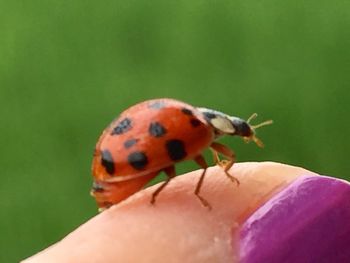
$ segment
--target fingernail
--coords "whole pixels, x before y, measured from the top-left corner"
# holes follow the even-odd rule
[[[343,180],[322,176],[305,176],[297,179],[292,183],[262,206],[245,221],[241,227],[239,240],[240,262],[245,263],[257,263],[266,262],[270,263],[309,262],[350,262],[350,184]]]

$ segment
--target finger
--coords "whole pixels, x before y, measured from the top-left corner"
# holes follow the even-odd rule
[[[301,176],[271,198],[257,209],[243,224],[237,234],[239,242],[239,263],[253,263],[266,262],[273,263],[316,262],[320,263],[339,262],[350,262],[350,183],[343,180],[325,176]]]
[[[213,209],[209,211],[198,200],[193,194],[194,189],[201,171],[195,171],[176,178],[162,191],[155,205],[151,206],[149,202],[155,187],[151,187],[136,194],[130,198],[98,215],[71,233],[61,241],[25,261],[26,263],[33,262],[235,262],[236,255],[235,248],[232,244],[232,235],[247,218],[262,204],[273,195],[298,177],[304,175],[316,175],[308,171],[297,167],[267,162],[265,163],[236,163],[230,171],[231,175],[237,178],[242,184],[238,187],[230,181],[220,167],[213,167],[208,169],[204,182],[201,194],[211,205]]]

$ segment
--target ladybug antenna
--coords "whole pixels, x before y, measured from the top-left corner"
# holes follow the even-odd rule
[[[253,113],[248,119],[247,121],[247,125],[248,123],[250,127],[253,132],[251,136],[242,138],[247,142],[248,142],[252,140],[253,141],[260,147],[264,147],[264,145],[262,141],[258,138],[256,137],[255,132],[256,129],[264,126],[272,124],[273,122],[272,120],[268,120],[258,124],[254,125],[250,125],[250,122],[258,116],[258,114],[257,113]]]
[[[254,130],[263,126],[269,125],[273,123],[273,120],[269,120],[265,121],[256,125],[250,125],[250,127]],[[254,113],[248,118],[247,123],[250,124],[250,122],[258,116],[258,114],[256,113]]]

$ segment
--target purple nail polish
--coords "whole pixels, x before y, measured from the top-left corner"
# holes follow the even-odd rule
[[[350,262],[350,184],[344,181],[333,178],[320,176],[305,176],[296,180],[262,206],[246,220],[241,229],[239,246],[240,254],[240,262],[245,263],[301,263],[306,262],[315,263],[343,263]]]

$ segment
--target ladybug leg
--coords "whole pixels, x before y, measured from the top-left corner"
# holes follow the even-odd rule
[[[214,160],[217,164],[223,168],[226,175],[230,180],[238,185],[240,184],[239,180],[231,175],[228,171],[232,167],[235,162],[235,154],[231,149],[224,145],[216,142],[213,142],[210,147],[212,149],[214,156]],[[227,160],[220,160],[218,156],[218,152],[227,158],[229,159]]]
[[[212,151],[214,163],[219,165],[222,166],[224,160],[220,160],[218,152],[211,148],[209,149]]]
[[[171,180],[173,178],[176,176],[175,166],[171,166],[169,167],[168,167],[163,170],[166,174],[167,178],[165,182],[164,182],[153,192],[151,202],[152,205],[155,204],[156,199],[158,195]]]
[[[200,194],[201,187],[203,183],[204,178],[206,173],[206,168],[207,170],[208,166],[203,156],[202,155],[198,155],[194,160],[199,166],[203,168],[203,171],[197,184],[195,189],[194,193],[201,202],[203,206],[207,207],[210,211],[211,210],[211,206],[208,201],[203,198]]]
[[[222,167],[226,167],[230,163],[232,163],[230,167],[232,167],[232,166],[236,159],[235,154],[231,149],[224,145],[216,142],[214,142],[210,145],[210,149],[212,150],[214,161],[217,164]],[[219,155],[219,153],[229,159],[230,160],[220,160]]]

